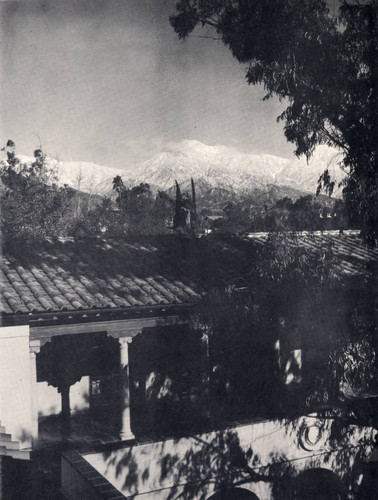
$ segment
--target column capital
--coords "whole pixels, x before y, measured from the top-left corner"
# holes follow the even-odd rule
[[[132,337],[121,337],[117,339],[120,347],[120,359],[121,367],[124,367],[129,364],[129,354],[128,349],[129,351],[129,345],[132,341]]]
[[[39,340],[31,340],[29,346],[29,353],[31,356],[35,355],[34,356],[40,352],[41,344]]]
[[[121,337],[119,338],[118,339],[119,343],[122,349],[123,348],[128,347],[128,344],[132,344],[131,343],[133,339],[132,337]]]
[[[139,328],[132,327],[134,328],[128,328],[113,330],[107,331],[107,335],[108,337],[112,337],[116,339],[129,338],[133,338],[141,333],[142,333],[143,328],[141,327],[137,327]]]

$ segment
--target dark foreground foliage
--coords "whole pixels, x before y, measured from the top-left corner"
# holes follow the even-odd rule
[[[343,193],[349,214],[361,216],[363,221],[363,235],[373,246],[377,238],[378,190],[378,148],[377,144],[378,84],[378,1],[340,0],[334,8],[330,9],[331,2],[323,0],[195,0],[183,0],[176,3],[176,14],[169,19],[180,39],[188,38],[198,25],[214,30],[219,39],[229,48],[236,59],[246,66],[246,79],[250,85],[262,84],[266,91],[265,100],[275,96],[288,103],[287,109],[277,118],[285,123],[285,137],[296,145],[295,154],[310,156],[317,144],[325,144],[336,147],[344,153],[343,166],[347,175]],[[319,179],[319,188],[332,195],[335,184],[327,169]]]

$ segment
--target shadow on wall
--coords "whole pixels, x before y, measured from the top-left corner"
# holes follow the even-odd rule
[[[288,421],[276,422],[291,441],[293,449],[278,450],[269,439],[277,439],[277,433],[271,432],[274,436],[262,435],[257,439],[243,439],[236,428],[192,438],[168,441],[98,454],[101,465],[90,455],[85,458],[110,481],[127,496],[166,489],[162,498],[169,500],[181,499],[185,500],[200,499],[223,500],[271,498],[278,500],[322,499],[341,500],[352,499],[365,500],[370,498],[363,489],[363,484],[367,482],[366,465],[369,461],[372,441],[372,430],[365,431],[352,426],[339,436],[338,449],[331,449],[325,443],[321,451],[307,453],[300,444],[303,440],[303,427]],[[260,438],[266,440],[271,452],[267,452],[265,445],[257,444]],[[317,438],[310,435],[308,447],[316,444]],[[327,443],[333,438],[327,435]],[[336,431],[330,425],[331,433]]]
[[[149,435],[155,433],[173,435],[182,434],[187,429],[200,428],[206,425],[206,414],[208,405],[206,399],[206,380],[208,365],[200,334],[189,332],[186,326],[165,326],[151,328],[146,332],[134,338],[130,346],[130,371],[131,417],[133,432],[137,435]]]

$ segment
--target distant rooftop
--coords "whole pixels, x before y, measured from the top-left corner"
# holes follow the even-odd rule
[[[378,249],[372,249],[364,245],[360,237],[360,231],[356,230],[345,230],[341,232],[338,230],[331,230],[327,231],[313,231],[315,232],[304,231],[296,234],[299,244],[311,250],[315,251],[325,246],[330,245],[333,253],[338,263],[338,268],[347,274],[358,274],[364,269],[369,262],[377,261],[378,257]],[[247,238],[251,241],[260,245],[265,244],[270,234],[266,232],[248,233]]]

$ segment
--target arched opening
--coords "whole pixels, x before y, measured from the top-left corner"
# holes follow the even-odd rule
[[[296,500],[342,500],[345,498],[341,481],[337,475],[330,470],[318,468],[319,469],[310,469],[301,473],[295,478],[293,486],[293,493],[292,498]]]
[[[256,494],[253,493],[248,490],[241,488],[231,488],[229,489],[220,491],[211,496],[208,500],[259,500]]]
[[[39,414],[40,434],[55,435],[60,439],[60,431],[65,436],[71,434],[72,426],[80,430],[79,434],[90,432],[92,427],[97,429],[106,426],[107,432],[116,432],[117,425],[119,397],[117,392],[119,357],[119,346],[117,340],[107,336],[106,332],[100,332],[75,335],[64,335],[53,337],[51,341],[43,345],[37,356],[37,370],[38,394],[40,401],[38,410]]]

